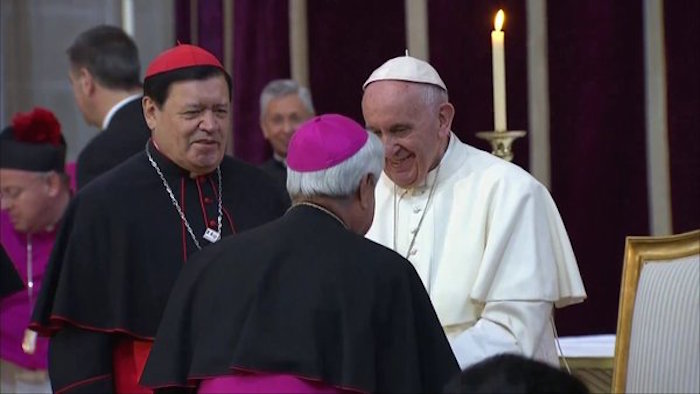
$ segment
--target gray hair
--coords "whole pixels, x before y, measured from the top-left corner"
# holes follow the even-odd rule
[[[331,168],[312,172],[298,172],[288,167],[287,172],[287,188],[292,200],[317,196],[326,196],[338,198],[346,198],[356,192],[363,177],[368,174],[372,174],[375,180],[379,180],[384,164],[384,149],[382,143],[376,135],[368,132],[369,137],[364,146],[351,157],[343,162]]]
[[[449,101],[448,93],[437,85],[427,84],[419,84],[422,89],[424,103],[428,106],[437,108],[441,104]]]
[[[261,92],[260,99],[260,118],[264,116],[267,106],[271,100],[293,94],[297,94],[300,99],[311,115],[315,113],[311,95],[309,89],[290,79],[277,79],[268,83]]]

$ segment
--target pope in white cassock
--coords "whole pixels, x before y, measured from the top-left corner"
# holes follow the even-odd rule
[[[447,88],[435,69],[423,61],[407,55],[389,60],[373,72],[363,86],[362,109],[367,128],[379,136],[385,147],[385,168],[376,189],[376,207],[374,221],[367,237],[396,251],[411,261],[423,282],[462,369],[489,356],[506,352],[518,353],[558,366],[552,313],[554,307],[562,307],[582,301],[586,296],[573,251],[560,215],[547,189],[521,168],[461,142],[450,129],[455,109],[448,101]]]

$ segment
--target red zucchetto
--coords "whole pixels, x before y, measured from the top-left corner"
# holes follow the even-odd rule
[[[151,77],[155,75],[183,68],[198,66],[212,66],[217,67],[225,71],[220,61],[214,55],[202,48],[194,45],[184,44],[180,44],[163,52],[159,55],[151,62],[146,71],[145,78]]]

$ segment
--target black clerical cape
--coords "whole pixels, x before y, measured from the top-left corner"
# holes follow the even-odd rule
[[[3,298],[11,294],[18,292],[24,288],[24,284],[13,264],[2,245],[0,245],[0,298]]]
[[[135,154],[142,151],[151,134],[144,117],[140,97],[130,101],[116,111],[112,117],[107,127],[91,140],[81,151],[78,157],[76,167],[76,176],[77,188],[81,189],[90,181],[102,174],[122,163]]]
[[[32,318],[32,327],[44,334],[51,335],[49,369],[54,390],[105,392],[119,386],[119,376],[113,376],[113,359],[115,350],[120,344],[134,340],[150,341],[155,336],[159,321],[174,282],[181,269],[198,250],[158,175],[143,151],[124,163],[91,182],[75,196],[68,208],[52,254]],[[288,195],[258,169],[226,156],[220,166],[222,175],[221,193],[223,210],[221,232],[225,236],[258,226],[282,215],[289,204]],[[202,237],[206,228],[218,229],[218,180],[216,172],[196,178],[190,178],[189,173],[161,155],[150,142],[148,148],[161,170],[200,245],[205,248],[211,244]]]
[[[458,366],[423,285],[411,264],[394,252],[347,230],[333,217],[313,207],[301,205],[293,208],[282,218],[244,234],[229,238],[197,255],[185,268],[174,289],[141,380],[142,384],[153,387],[196,385],[202,378],[229,374],[236,370],[291,374],[341,388],[365,392],[440,392],[448,381],[459,373]]]

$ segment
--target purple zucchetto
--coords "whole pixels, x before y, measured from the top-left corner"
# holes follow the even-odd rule
[[[298,172],[311,172],[328,169],[350,158],[364,146],[368,138],[368,133],[361,125],[349,118],[338,114],[324,114],[312,118],[301,125],[292,137],[288,147],[287,160],[287,166],[291,169]]]

